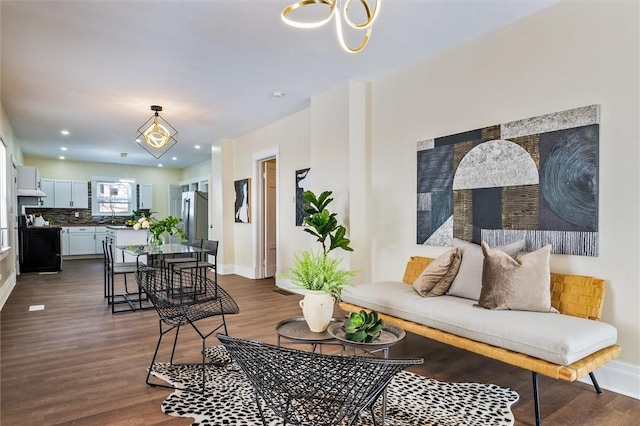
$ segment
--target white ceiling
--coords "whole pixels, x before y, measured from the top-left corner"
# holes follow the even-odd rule
[[[368,46],[359,54],[348,54],[338,46],[333,21],[320,29],[304,30],[289,27],[280,20],[280,11],[294,0],[215,0],[131,1],[97,0],[60,1],[1,0],[1,101],[24,154],[57,158],[62,154],[69,160],[122,163],[120,152],[128,152],[127,164],[182,168],[209,158],[211,145],[224,138],[235,138],[308,106],[310,97],[351,79],[369,81],[520,19],[556,1],[554,0],[459,0],[384,0]],[[158,161],[133,142],[136,130],[151,116],[150,105],[163,105],[161,116],[179,130],[178,144]],[[277,99],[271,95],[276,90],[287,94]],[[61,129],[69,129],[70,136],[61,135]]]

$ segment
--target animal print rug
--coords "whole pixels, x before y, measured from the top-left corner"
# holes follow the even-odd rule
[[[488,426],[513,425],[514,419],[510,406],[520,398],[515,391],[497,386],[472,383],[446,383],[426,378],[403,370],[393,380],[388,387],[388,396],[386,424],[397,426],[449,426],[469,425]],[[230,358],[222,346],[207,347],[207,356],[215,363],[207,366],[206,391],[204,395],[176,390],[163,402],[162,409],[165,414],[178,417],[192,417],[195,421],[191,426],[210,425],[258,426],[262,424],[252,386],[238,367]],[[171,365],[167,363],[157,363],[153,375],[177,387],[195,386],[201,379],[199,367],[187,365]],[[355,425],[364,426],[373,424],[369,410],[364,410]],[[270,426],[283,424],[267,408],[264,412]],[[381,405],[379,401],[374,411],[378,412]]]

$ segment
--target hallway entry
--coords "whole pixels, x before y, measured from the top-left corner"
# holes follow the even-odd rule
[[[263,203],[261,216],[263,233],[263,257],[262,261],[264,278],[275,276],[277,267],[277,242],[276,199],[276,189],[277,185],[276,178],[276,167],[277,165],[275,157],[262,162],[262,174],[263,180],[262,184],[263,194]]]

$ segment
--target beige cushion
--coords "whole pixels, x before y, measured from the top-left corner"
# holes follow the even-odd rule
[[[449,295],[475,300],[479,299],[482,286],[483,254],[480,246],[476,244],[455,238],[453,242],[454,246],[459,248],[462,260],[459,270],[447,293]],[[506,253],[514,259],[525,244],[523,240],[496,247],[496,248]]]
[[[458,271],[461,261],[460,253],[458,248],[454,248],[445,252],[428,265],[420,275],[413,283],[413,287],[422,297],[433,296],[440,296],[444,294],[450,286]]]
[[[477,302],[463,298],[447,296],[435,297],[420,297],[408,284],[387,281],[345,287],[341,298],[346,302],[459,336],[485,343],[562,365],[570,364],[611,345],[615,344],[617,340],[616,328],[602,321],[595,321],[568,315],[550,315],[538,312],[522,311],[499,311],[473,307]]]
[[[558,312],[551,306],[550,283],[550,269],[549,262],[551,245],[547,245],[538,250],[524,255],[517,261],[504,252],[489,247],[486,243],[482,242],[482,250],[484,254],[484,259],[482,277],[482,289],[478,305],[488,309],[503,310],[517,310],[543,312]]]

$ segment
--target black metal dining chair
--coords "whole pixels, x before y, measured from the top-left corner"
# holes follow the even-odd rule
[[[182,253],[173,255],[174,256],[170,258],[162,258],[162,266],[169,268],[175,264],[181,263],[194,262],[198,261],[200,257],[200,253]],[[202,249],[203,243],[203,239],[196,238],[183,243],[185,245],[193,247],[198,249]]]
[[[218,241],[208,240],[204,240],[202,244],[202,251],[199,257],[194,261],[188,262],[184,262],[172,265],[172,270],[178,274],[184,271],[188,271],[197,275],[206,276],[207,271],[210,270],[213,272],[213,281],[217,283],[217,263]],[[209,255],[213,260],[213,262],[209,262]]]
[[[143,300],[141,291],[139,287],[134,291],[129,290],[128,274],[135,274],[137,267],[136,262],[116,262],[115,248],[110,244],[103,241],[104,263],[105,295],[111,308],[112,314],[135,311],[137,309],[141,309]],[[123,276],[124,292],[119,294],[115,294],[116,288],[116,277]],[[124,308],[117,306],[126,305]]]
[[[283,419],[283,424],[324,426],[335,425],[350,425],[354,423],[362,411],[369,408],[374,424],[376,420],[373,410],[373,405],[396,374],[408,366],[422,363],[423,359],[388,359],[372,357],[328,355],[280,347],[255,341],[242,339],[220,334],[215,334],[254,387],[258,408],[263,424],[267,425],[260,400],[279,417]]]
[[[176,291],[172,287],[172,283],[165,273],[164,269],[160,267],[143,266],[138,269],[136,276],[138,284],[150,300],[159,316],[160,335],[148,371],[146,383],[152,386],[185,390],[200,393],[205,392],[206,378],[206,339],[212,334],[221,329],[227,334],[226,315],[239,313],[238,306],[232,297],[222,288],[208,278],[183,272],[194,286]],[[188,326],[200,337],[202,358],[197,362],[191,362],[186,364],[201,366],[201,387],[193,388],[181,388],[152,381],[151,379],[164,336],[175,329],[175,334],[169,359],[170,364],[179,364],[174,362],[179,333],[182,326]],[[218,321],[206,321],[200,326],[197,321],[217,317]]]

